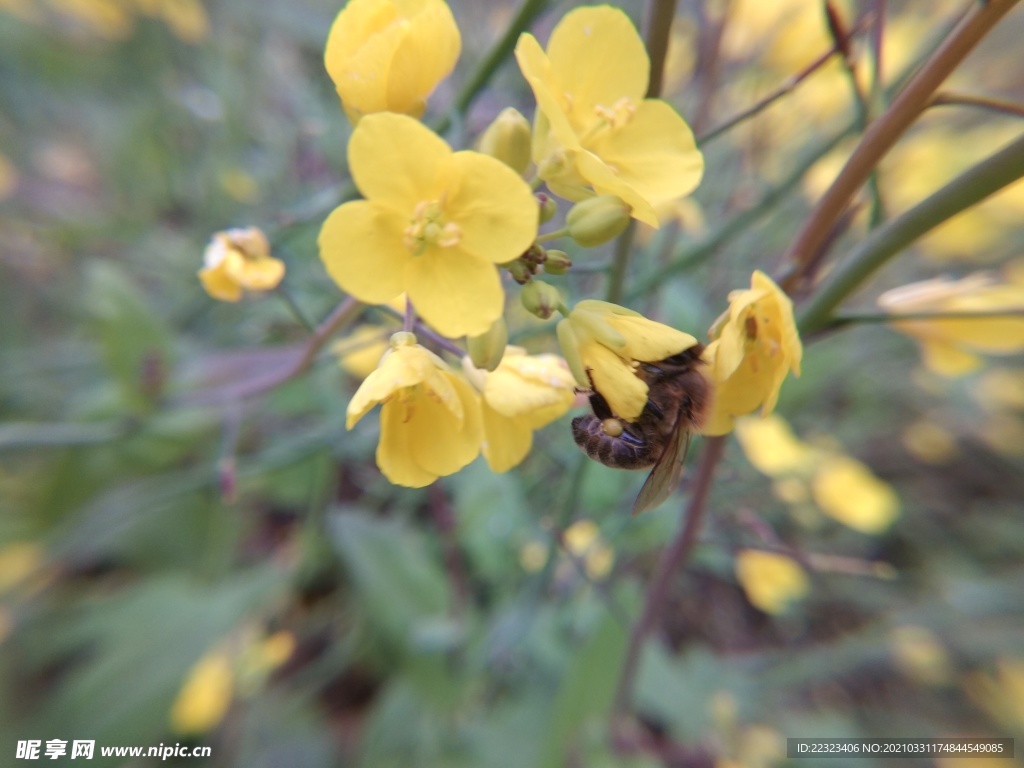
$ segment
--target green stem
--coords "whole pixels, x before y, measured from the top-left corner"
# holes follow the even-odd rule
[[[502,37],[498,40],[475,70],[469,80],[465,82],[455,99],[454,110],[458,115],[463,116],[468,112],[469,108],[497,70],[513,51],[521,33],[528,29],[532,22],[547,5],[549,0],[524,0],[517,13]],[[445,115],[438,120],[434,127],[435,131],[440,134],[448,130],[452,123],[451,115]]]
[[[631,252],[636,232],[636,220],[630,222],[626,229],[617,239],[615,245],[615,250],[605,298],[609,303],[620,303],[623,297],[625,281]]]
[[[808,218],[785,256],[783,264],[790,268],[782,287],[789,292],[802,281],[805,271],[812,266],[820,249],[855,194],[864,183],[882,158],[928,105],[934,93],[950,74],[1018,0],[990,0],[978,5],[932,55],[891,104],[884,114],[871,124],[844,167]]]
[[[1024,134],[1002,150],[969,169],[922,202],[877,229],[856,247],[844,263],[833,270],[800,313],[798,323],[801,334],[811,333],[829,326],[831,312],[872,273],[910,244],[936,226],[1024,176]]]
[[[300,324],[309,331],[312,332],[316,329],[313,324],[299,306],[290,292],[286,289],[282,283],[277,286],[274,292],[285,304],[288,308],[290,312]]]
[[[910,321],[964,320],[1024,317],[1024,308],[1018,310],[1010,309],[981,311],[913,312],[904,313],[884,312],[877,313],[865,312],[861,313],[855,312],[842,313],[834,315],[829,322],[828,327],[833,328],[841,326],[857,324],[887,324]]]
[[[569,232],[568,227],[563,227],[563,228],[547,233],[538,236],[535,242],[538,243],[548,242],[559,238],[568,236]]]

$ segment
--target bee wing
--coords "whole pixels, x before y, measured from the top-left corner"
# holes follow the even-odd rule
[[[670,496],[678,484],[683,472],[684,463],[690,443],[691,433],[687,420],[681,412],[678,416],[671,440],[651,471],[641,489],[633,506],[632,515],[634,516],[660,505]]]

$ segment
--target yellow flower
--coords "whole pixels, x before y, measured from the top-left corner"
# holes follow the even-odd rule
[[[615,557],[612,548],[602,539],[598,527],[594,521],[589,519],[580,519],[568,527],[562,535],[562,542],[567,552],[574,558],[581,561],[587,577],[593,580],[603,579],[609,574],[614,564]]]
[[[774,614],[782,613],[791,603],[806,596],[809,590],[809,580],[803,568],[791,558],[780,554],[758,550],[741,550],[736,557],[735,569],[737,577],[751,603],[764,612]]]
[[[579,385],[588,389],[592,387],[603,396],[615,415],[628,421],[634,421],[640,414],[647,401],[648,385],[635,374],[639,362],[657,362],[697,345],[697,340],[693,336],[648,319],[636,312],[603,301],[585,300],[576,304],[569,316],[559,323],[557,331],[563,352]]]
[[[337,17],[329,33],[325,51],[325,66],[334,83],[347,115],[354,124],[363,116],[371,113],[388,111],[419,117],[425,109],[427,99],[439,82],[452,72],[460,52],[461,40],[458,28],[450,10],[443,0],[350,0]]]
[[[1006,311],[1008,316],[961,318],[901,320],[890,324],[895,329],[913,337],[921,342],[924,366],[937,373],[952,377],[968,373],[981,365],[980,354],[1011,354],[1024,350],[1024,311],[1024,284],[1012,282],[1001,283],[988,273],[975,273],[961,279],[937,278],[900,287],[878,296],[877,303],[890,313],[990,313]]]
[[[256,228],[234,229],[216,233],[204,253],[204,266],[198,274],[203,286],[209,295],[217,299],[234,302],[241,298],[245,290],[264,291],[273,289],[281,282],[285,273],[285,264],[270,256],[269,244],[263,232]]]
[[[517,45],[515,57],[537,100],[533,153],[540,175],[556,194],[578,202],[594,193],[616,195],[632,208],[634,218],[657,227],[656,204],[688,194],[699,184],[703,171],[703,158],[685,121],[665,101],[644,98],[648,86],[649,60],[643,43],[626,14],[608,6],[579,8],[567,14],[552,32],[546,54],[532,35],[524,34]]]
[[[730,307],[711,330],[712,341],[704,355],[716,391],[710,417],[704,428],[705,433],[713,435],[726,434],[733,429],[735,417],[750,413],[760,406],[762,416],[769,414],[775,407],[782,384],[790,370],[799,376],[802,348],[792,313],[792,303],[771,279],[759,271],[754,271],[750,289],[734,291],[729,294]]]
[[[223,649],[217,649],[202,657],[191,670],[174,703],[170,714],[171,726],[174,732],[183,735],[196,735],[205,733],[215,727],[223,718],[231,702],[234,676],[229,655]]]
[[[482,451],[492,471],[501,473],[519,464],[529,451],[532,444],[532,432],[545,426],[566,413],[574,400],[574,380],[561,359],[552,354],[527,355],[523,349],[516,347],[507,347],[504,356],[495,371],[489,372],[473,368],[468,359],[464,360],[472,379],[478,382],[482,396],[483,441]]]
[[[527,184],[501,161],[473,151],[453,152],[445,142],[412,118],[383,112],[362,119],[354,131],[349,146],[349,161],[353,179],[367,200],[348,202],[334,210],[323,225],[319,240],[321,256],[330,275],[344,291],[367,303],[384,303],[405,291],[423,319],[445,336],[482,335],[502,313],[504,296],[497,265],[517,258],[534,242],[538,221],[538,205]]]
[[[482,430],[478,397],[468,383],[450,371],[447,365],[435,355],[417,344],[415,335],[400,331],[392,336],[389,349],[382,358],[377,369],[366,378],[349,403],[347,411],[347,429],[351,428],[377,404],[381,404],[380,438],[376,454],[377,463],[383,473],[392,483],[412,487],[426,486],[441,476],[453,474],[471,462],[481,450]]]
[[[842,454],[827,458],[820,466],[812,482],[812,490],[815,501],[822,510],[840,522],[863,533],[870,534],[880,533],[890,526],[899,513],[899,500],[891,486],[875,476],[869,468],[854,458]]]

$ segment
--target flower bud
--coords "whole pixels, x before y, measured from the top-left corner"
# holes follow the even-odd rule
[[[535,267],[527,263],[520,258],[502,265],[506,270],[508,270],[513,279],[520,285],[524,285],[530,282],[535,272]]]
[[[609,241],[623,232],[627,227],[631,219],[631,208],[615,195],[601,195],[576,203],[567,215],[566,222],[569,234],[575,242],[584,247],[594,247]]]
[[[512,107],[504,109],[484,132],[481,137],[478,150],[499,160],[520,174],[524,173],[531,161],[531,133],[529,123],[523,115]]]
[[[539,223],[544,224],[551,220],[557,212],[558,207],[557,202],[553,197],[544,193],[536,193],[536,197],[539,207]]]
[[[500,317],[485,334],[467,337],[467,351],[474,366],[493,372],[498,366],[504,354],[508,339],[508,331],[504,317]]]
[[[554,275],[564,275],[572,265],[572,261],[564,251],[558,250],[547,250],[547,259],[544,264],[544,269],[546,273]]]
[[[584,389],[589,389],[591,385],[588,378],[579,350],[579,342],[570,319],[566,318],[560,321],[556,327],[556,333],[563,356],[578,386]]]
[[[541,319],[549,319],[562,302],[561,294],[556,287],[538,280],[534,280],[524,286],[521,295],[521,300],[525,309]]]

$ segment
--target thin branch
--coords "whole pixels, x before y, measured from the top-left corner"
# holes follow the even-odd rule
[[[658,98],[661,94],[664,81],[664,68],[671,37],[671,30],[676,8],[676,0],[652,0],[649,5],[645,39],[647,51],[650,59],[650,74],[646,98]]]
[[[639,666],[640,656],[644,643],[652,629],[665,601],[672,579],[687,560],[696,542],[701,527],[714,473],[723,455],[726,440],[724,436],[707,438],[695,479],[684,521],[672,543],[663,553],[654,576],[648,586],[642,613],[632,629],[614,700],[612,714],[614,718],[625,713],[630,706],[635,677]]]
[[[949,320],[973,320],[1024,317],[1024,307],[1018,310],[1008,309],[999,310],[900,313],[883,312],[879,313],[840,313],[833,316],[829,323],[828,328],[854,324],[887,324],[912,321]]]
[[[1024,104],[1007,100],[972,95],[949,91],[936,93],[930,102],[930,106],[971,106],[1017,117],[1024,117]]]
[[[882,158],[928,105],[934,93],[950,74],[1018,0],[990,0],[979,5],[952,33],[914,76],[885,112],[871,125],[839,174],[806,221],[783,259],[780,270],[788,273],[782,284],[783,289],[790,289],[802,280],[803,267],[814,255],[833,225]]]
[[[774,103],[794,90],[804,81],[826,64],[838,51],[837,42],[832,47],[814,60],[802,70],[788,79],[780,86],[751,106],[717,126],[705,132],[696,139],[697,144],[701,146],[722,135],[737,125],[755,116]],[[847,39],[851,38],[865,29],[869,19],[862,19],[850,32]]]

